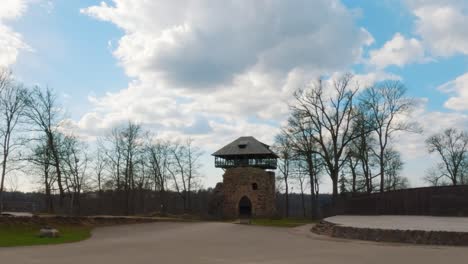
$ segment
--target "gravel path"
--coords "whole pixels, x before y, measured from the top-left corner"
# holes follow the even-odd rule
[[[401,245],[337,239],[309,233],[310,225],[292,229],[252,226],[224,223],[156,223],[108,227],[96,229],[91,239],[79,243],[50,246],[42,246],[15,248],[0,248],[0,262],[9,264],[60,263],[80,264],[87,263],[132,264],[145,263],[218,263],[222,264],[255,263],[281,264],[290,263],[338,263],[355,264],[377,263],[381,264],[390,263],[464,263],[468,258],[468,249],[463,247],[442,247]]]
[[[350,227],[363,228],[376,228],[380,229],[403,230],[439,231],[468,232],[468,217],[443,217],[421,216],[389,216],[391,215],[383,216],[354,216],[344,215],[342,216],[337,216],[326,218],[325,220],[332,223]]]

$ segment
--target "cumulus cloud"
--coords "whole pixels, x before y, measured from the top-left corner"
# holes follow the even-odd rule
[[[407,39],[401,33],[396,33],[391,40],[387,42],[379,49],[370,51],[369,65],[370,64],[380,69],[383,69],[390,65],[403,66],[410,63],[421,62],[425,62],[429,60],[425,54],[425,50],[422,44],[418,39],[412,38]]]
[[[152,1],[115,0],[113,5],[103,2],[98,6],[92,6],[81,11],[96,18],[114,23],[125,31],[125,36],[120,39],[118,48],[113,52],[130,76],[137,77],[147,74],[153,74],[168,81],[173,87],[198,88],[216,88],[218,84],[232,81],[236,76],[244,74],[254,68],[260,71],[286,73],[297,67],[301,68],[327,71],[348,66],[361,56],[363,44],[371,42],[373,37],[365,30],[355,26],[353,13],[338,1],[321,0],[317,1],[296,0],[292,1],[172,1],[168,2]]]
[[[454,128],[468,130],[468,115],[460,112],[452,112],[430,111],[428,108],[429,99],[425,98],[420,98],[415,105],[415,111],[409,116],[405,117],[408,121],[417,122],[422,129],[422,133],[398,133],[392,142],[392,146],[402,154],[402,159],[405,163],[404,169],[402,174],[410,179],[411,185],[415,187],[427,185],[423,179],[427,171],[432,168],[437,161],[438,157],[428,153],[425,141],[429,136],[442,131],[448,128]]]
[[[468,1],[464,0],[448,0],[444,1],[432,0],[406,0],[407,5],[416,18],[415,25],[415,32],[421,39],[422,43],[430,52],[432,56],[441,57],[447,57],[459,55],[468,55]],[[468,110],[468,72],[461,76],[440,86],[439,90],[449,94],[450,98],[445,102],[444,106],[449,109],[459,111]]]
[[[462,0],[448,0],[444,1],[434,0],[407,0],[408,5],[416,18],[416,33],[421,37],[424,44],[428,47],[434,55],[447,57],[457,54],[463,54],[468,55],[468,29],[467,25],[468,17],[468,1]]]
[[[0,10],[0,20],[8,20],[15,19],[22,15],[25,12],[26,8],[26,0],[3,0],[2,3],[2,7]]]
[[[442,85],[437,89],[448,94],[451,96],[445,103],[444,106],[450,109],[463,111],[464,110],[468,110],[468,72],[458,77],[454,80],[448,82]]]
[[[0,15],[0,67],[8,67],[16,62],[18,55],[20,50],[30,50],[29,46],[23,42],[21,34],[16,32],[7,25],[9,21],[16,19],[21,16],[25,12],[27,5],[28,0],[5,0],[1,2]]]
[[[354,75],[353,79],[357,84],[360,89],[371,86],[377,82],[387,80],[401,80],[401,77],[395,74],[390,73],[383,71],[372,71],[374,72],[369,72],[365,74],[358,74]]]
[[[365,29],[356,26],[354,12],[347,9],[339,0],[249,1],[151,1],[115,0],[82,9],[81,12],[97,19],[110,22],[122,29],[124,33],[113,53],[128,75],[134,79],[126,89],[91,100],[95,108],[74,125],[85,131],[97,133],[93,125],[97,121],[101,130],[129,119],[135,120],[157,130],[160,135],[191,135],[201,140],[206,137],[221,140],[250,133],[271,143],[280,123],[288,114],[288,103],[294,90],[307,85],[321,74],[344,70],[362,59],[363,49],[374,41],[372,37]]]
[[[422,134],[412,133],[402,133],[395,139],[395,147],[402,152],[405,160],[410,160],[427,156],[427,149],[424,141],[430,136],[436,133],[438,133],[448,128],[454,128],[468,130],[468,115],[460,112],[451,112],[429,111],[427,108],[428,99],[421,99],[418,104],[415,111],[407,118],[411,121],[416,121],[422,129]]]

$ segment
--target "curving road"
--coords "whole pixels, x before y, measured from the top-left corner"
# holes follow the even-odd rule
[[[463,247],[450,247],[420,246],[378,243],[336,239],[316,235],[309,232],[310,225],[292,229],[249,226],[225,223],[160,223],[144,224],[99,228],[95,230],[91,239],[82,242],[70,244],[13,248],[0,248],[0,263],[17,264],[31,264],[35,263],[62,264],[107,263],[111,264],[185,263],[218,263],[222,264],[255,263],[322,263],[372,264],[399,263],[464,263],[468,258],[468,249]]]

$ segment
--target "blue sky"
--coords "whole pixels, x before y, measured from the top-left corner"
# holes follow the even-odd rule
[[[163,138],[183,138],[190,135],[205,152],[203,170],[205,186],[213,186],[220,178],[221,172],[212,168],[211,152],[239,136],[252,135],[271,144],[278,127],[287,118],[287,103],[294,89],[309,82],[320,75],[331,75],[352,71],[361,83],[370,83],[388,78],[401,79],[408,88],[408,95],[423,101],[411,118],[420,122],[425,131],[423,135],[402,135],[394,141],[394,147],[402,151],[406,166],[404,173],[415,187],[423,185],[422,178],[428,167],[427,160],[435,160],[424,151],[424,137],[446,127],[468,129],[468,1],[405,0],[361,1],[346,0],[290,1],[228,1],[224,4],[214,1],[150,1],[128,0],[84,1],[8,0],[0,5],[0,40],[7,44],[0,48],[0,66],[10,67],[17,78],[29,85],[51,86],[60,96],[74,130],[89,142],[106,133],[110,127],[130,119],[141,122]],[[13,50],[19,55],[11,56]]]
[[[75,118],[79,118],[86,110],[84,106],[90,107],[87,96],[91,94],[98,96],[102,95],[106,92],[110,92],[125,88],[129,80],[112,55],[109,44],[118,40],[122,33],[118,28],[106,23],[100,23],[79,12],[80,8],[95,4],[97,1],[53,1],[53,7],[38,3],[32,5],[21,18],[11,23],[12,27],[23,36],[25,42],[35,50],[20,54],[17,63],[12,67],[16,75],[20,76],[27,83],[36,83],[42,86],[48,86],[74,99],[68,104],[70,114]]]

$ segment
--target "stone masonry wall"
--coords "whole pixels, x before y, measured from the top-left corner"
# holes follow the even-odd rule
[[[223,216],[226,218],[237,218],[239,213],[239,202],[242,197],[246,196],[250,199],[252,206],[252,217],[272,217],[275,213],[275,176],[274,172],[266,171],[260,168],[246,167],[239,167],[237,168],[231,168],[226,170],[223,176],[223,189],[224,197]],[[252,184],[256,183],[258,188],[254,191]]]

